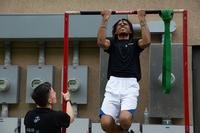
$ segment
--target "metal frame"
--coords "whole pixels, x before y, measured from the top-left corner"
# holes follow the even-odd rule
[[[188,43],[188,29],[187,31],[188,25],[188,11],[184,9],[173,9],[174,13],[182,13],[183,15],[183,65],[184,71],[183,69],[184,77],[184,119],[185,129],[185,133],[189,133],[190,132],[189,127],[189,104],[188,85],[188,47],[187,49]],[[101,11],[66,11],[64,15],[64,48],[63,67],[63,91],[64,93],[68,91],[67,85],[68,77],[68,54],[69,36],[69,15],[100,15],[101,13]],[[137,14],[137,10],[130,10],[126,11],[111,11],[111,14],[133,14]],[[146,14],[160,14],[161,12],[161,10],[145,10]],[[62,104],[62,108],[65,113],[66,111],[66,103],[63,98]],[[62,133],[65,133],[66,128],[65,130],[63,127]]]

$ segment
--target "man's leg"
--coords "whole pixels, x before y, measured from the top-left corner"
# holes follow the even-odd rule
[[[103,130],[107,133],[125,133],[125,132],[120,126],[115,123],[115,121],[111,116],[107,115],[102,115],[100,121],[101,119],[101,126]]]
[[[123,110],[125,111],[121,111],[119,118],[120,127],[125,130],[128,130],[130,127],[133,121],[133,116],[131,112],[127,111]]]

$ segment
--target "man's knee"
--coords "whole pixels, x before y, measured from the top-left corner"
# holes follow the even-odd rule
[[[104,131],[111,131],[114,126],[115,122],[113,118],[110,116],[105,115],[101,117],[101,126]]]
[[[133,118],[131,113],[127,111],[122,111],[119,118],[119,121],[121,128],[125,129],[125,130],[130,128],[131,124],[132,124]]]
[[[123,117],[119,120],[120,124],[120,127],[124,129],[124,130],[129,129],[132,123],[132,120],[128,118],[124,118]]]

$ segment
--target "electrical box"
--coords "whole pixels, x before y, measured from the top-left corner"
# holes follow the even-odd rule
[[[171,54],[172,52],[172,56],[171,78],[172,88],[169,94],[165,94],[162,89],[161,79],[159,78],[161,77],[162,69],[163,45],[161,44],[151,44],[150,49],[150,78],[149,76],[150,82],[150,92],[149,109],[148,107],[149,115],[150,117],[171,118],[183,118],[183,102],[184,104],[183,95],[183,63],[182,44],[172,44],[172,49]]]
[[[100,48],[100,67],[99,65],[100,69],[100,74],[99,72],[100,76],[100,102],[102,102],[104,98],[105,88],[108,80],[107,75],[108,64],[109,54],[105,52],[103,48]]]
[[[81,104],[87,104],[87,96],[88,80],[88,66],[84,65],[81,65],[74,68],[73,66],[69,65],[68,68],[68,90],[70,91],[71,99],[72,103]]]
[[[43,66],[35,65],[29,65],[27,68],[27,75],[26,92],[26,102],[29,103],[34,103],[33,99],[32,101],[31,95],[34,89],[35,88],[40,84],[46,82],[48,82],[52,84],[53,86],[52,82],[53,84],[53,66],[51,65],[41,65]]]
[[[73,78],[75,79],[69,79],[68,82],[68,89],[71,93],[75,93],[79,90],[81,86],[79,85],[81,85],[79,79]]]
[[[0,132],[3,133],[17,133],[18,131],[17,132],[19,124],[18,123],[18,118],[0,118],[0,129],[1,131]]]
[[[185,133],[185,129],[184,125],[162,125],[148,124],[144,124],[143,126],[142,124],[142,129],[143,133]],[[193,126],[190,126],[190,133],[193,133]]]
[[[11,104],[16,103],[18,102],[19,86],[19,67],[15,65],[6,66],[2,65],[0,65],[0,103],[9,103]]]

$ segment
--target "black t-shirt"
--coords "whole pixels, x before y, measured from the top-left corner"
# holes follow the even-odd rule
[[[140,52],[144,49],[141,49],[138,45],[138,39],[122,40],[117,40],[111,39],[110,42],[111,44],[108,50],[104,50],[109,53],[108,71],[107,78],[108,76],[108,80],[110,76],[123,77],[132,77],[137,78],[138,82],[141,78],[141,73],[140,62],[139,58]]]
[[[33,110],[28,112],[25,117],[24,122],[26,133],[61,133],[61,127],[65,127],[66,128],[69,126],[70,122],[70,116],[66,113],[59,111],[55,111],[51,109],[47,108],[37,108]]]

